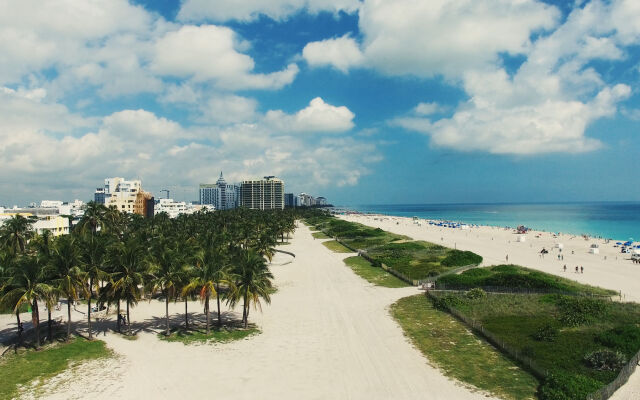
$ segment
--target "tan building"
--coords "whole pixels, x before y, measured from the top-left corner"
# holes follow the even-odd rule
[[[241,183],[241,205],[246,208],[263,210],[284,209],[284,182],[273,176],[268,176],[260,180],[246,180]]]
[[[113,207],[122,212],[139,214],[145,216],[153,216],[153,198],[152,194],[144,191],[140,180],[127,180],[117,177],[105,179],[105,184],[104,189],[100,188],[99,189],[106,207]]]

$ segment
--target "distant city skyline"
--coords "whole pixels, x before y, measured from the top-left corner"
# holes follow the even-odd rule
[[[226,0],[213,3],[194,0],[106,0],[80,3],[82,7],[27,0],[5,7],[0,17],[0,205],[23,205],[43,199],[90,200],[96,185],[106,176],[123,176],[144,181],[145,188],[158,196],[166,188],[176,201],[198,200],[198,183],[215,182],[221,169],[229,183],[274,174],[287,182],[287,191],[313,193],[339,205],[364,204],[595,201],[640,201],[637,155],[640,151],[640,10],[635,0],[539,0],[476,2],[449,0],[444,8],[439,1],[295,0],[233,2]]]

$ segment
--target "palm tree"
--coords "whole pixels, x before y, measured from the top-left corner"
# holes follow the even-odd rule
[[[89,340],[93,339],[92,332],[91,323],[92,301],[94,290],[98,291],[100,281],[106,278],[107,274],[104,270],[104,264],[108,239],[106,235],[99,232],[95,234],[81,233],[78,239],[80,246],[80,254],[84,268],[87,297],[87,316]]]
[[[95,235],[99,228],[101,230],[105,228],[106,222],[106,218],[107,208],[102,204],[93,201],[89,202],[85,205],[84,215],[80,220],[78,224],[78,229],[85,232],[89,232],[94,235]]]
[[[144,262],[145,254],[145,249],[136,237],[131,237],[125,243],[119,242],[110,248],[110,253],[109,257],[111,261],[113,270],[110,283],[107,291],[112,299],[118,301],[118,315],[120,315],[120,300],[126,301],[126,311],[128,328],[130,325],[130,306],[137,304],[142,295],[141,291],[144,286],[147,275],[146,263]],[[118,331],[120,331],[120,319],[118,319]]]
[[[82,262],[79,248],[75,237],[68,235],[59,237],[55,242],[53,250],[49,262],[55,276],[54,280],[58,293],[66,297],[67,301],[67,309],[68,313],[66,342],[70,340],[71,330],[71,308],[72,302],[78,300],[80,294],[86,294],[86,289],[84,285],[84,281],[86,275],[82,269]]]
[[[242,297],[243,303],[243,319],[244,327],[247,328],[248,324],[249,307],[252,302],[255,307],[260,307],[260,298],[264,299],[268,305],[270,302],[270,293],[273,287],[272,283],[273,275],[269,270],[265,260],[259,253],[252,249],[246,250],[242,249],[239,253],[234,271],[236,280],[236,289],[229,298],[229,302],[233,307]]]
[[[151,255],[149,260],[150,272],[150,280],[149,284],[151,293],[158,289],[161,291],[165,299],[166,336],[170,335],[169,313],[168,308],[169,302],[171,298],[175,297],[177,289],[183,281],[186,269],[183,257],[174,244],[170,243],[170,240],[157,240],[156,245],[152,247]]]
[[[0,304],[4,307],[11,307],[18,317],[18,333],[19,341],[22,342],[22,329],[19,317],[19,310],[22,305],[26,304],[31,306],[32,317],[32,321],[36,337],[36,348],[40,348],[39,316],[38,301],[45,301],[54,295],[54,288],[50,286],[47,282],[45,267],[41,260],[34,256],[23,256],[15,263],[9,272],[11,276],[5,287],[6,292],[0,300]]]
[[[32,227],[33,221],[31,218],[27,218],[19,214],[16,214],[6,221],[4,223],[0,229],[0,242],[8,249],[14,253],[12,254],[24,253],[25,251],[27,241],[32,237],[33,233]]]
[[[206,317],[206,330],[207,336],[210,332],[210,309],[209,305],[210,297],[217,294],[216,287],[216,278],[217,268],[216,261],[212,259],[214,255],[212,251],[205,249],[199,252],[197,256],[197,261],[192,273],[192,277],[188,284],[184,286],[182,295],[186,296],[193,292],[197,293],[204,305],[204,310]]]

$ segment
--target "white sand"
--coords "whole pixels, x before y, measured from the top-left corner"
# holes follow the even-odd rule
[[[140,333],[137,341],[129,341],[111,333],[99,336],[118,354],[118,358],[100,364],[90,363],[89,367],[65,373],[66,380],[60,379],[45,388],[49,399],[89,398],[93,399],[134,398],[172,399],[181,398],[287,399],[477,399],[487,398],[481,393],[474,393],[442,375],[404,337],[401,329],[389,315],[388,306],[401,297],[418,293],[415,288],[390,289],[373,286],[354,274],[341,260],[348,255],[332,253],[321,245],[321,240],[314,240],[306,227],[300,226],[291,245],[284,248],[298,255],[292,263],[272,266],[279,291],[273,296],[272,304],[263,307],[263,313],[252,311],[249,319],[263,329],[261,334],[242,341],[226,344],[186,346],[180,343],[168,343],[158,340],[153,333]],[[155,302],[141,304],[132,310],[132,321],[151,321],[164,315],[164,303]],[[170,312],[178,319],[182,318],[183,304],[170,305]],[[192,311],[201,312],[202,306],[196,303],[190,305]],[[279,255],[276,263],[282,264],[283,256]]]
[[[564,235],[554,238],[552,233],[540,232],[527,233],[525,242],[517,242],[514,230],[487,226],[473,227],[468,230],[433,226],[422,220],[421,227],[410,218],[354,214],[340,217],[398,234],[406,235],[417,240],[424,240],[463,250],[469,250],[483,256],[483,265],[505,264],[508,254],[508,262],[547,272],[583,283],[621,291],[623,301],[640,301],[640,264],[633,264],[628,254],[621,254],[619,248],[614,248],[615,240],[607,244],[601,239],[593,239],[585,240],[582,236]],[[640,399],[640,368],[638,368],[627,384],[616,392],[612,399],[618,400],[629,399]],[[589,248],[592,243],[599,244],[600,255],[589,254]],[[539,252],[543,247],[551,252],[541,259]],[[561,253],[553,246],[557,243],[562,243],[564,247]],[[584,266],[584,273],[575,273],[575,266]],[[558,254],[563,256],[564,260],[558,260]],[[568,272],[562,271],[566,263]]]

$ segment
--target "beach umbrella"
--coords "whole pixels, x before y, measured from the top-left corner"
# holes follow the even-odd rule
[[[616,242],[617,245],[621,245],[623,243],[621,242]]]

